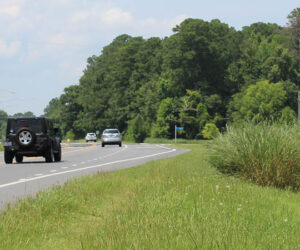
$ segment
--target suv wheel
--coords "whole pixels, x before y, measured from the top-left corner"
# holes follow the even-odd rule
[[[4,160],[6,164],[11,164],[13,162],[14,154],[11,152],[5,149],[4,156]]]
[[[56,162],[61,161],[61,147],[59,147],[59,149],[57,153],[54,153],[54,159]]]
[[[27,147],[33,144],[35,137],[33,132],[26,128],[24,129],[22,129],[18,132],[17,137],[17,142],[18,142],[20,146],[25,147]]]
[[[103,142],[102,144],[101,144],[103,148],[105,145]]]
[[[48,162],[53,162],[54,154],[53,155],[53,150],[52,146],[49,146],[45,154],[45,161]]]
[[[119,143],[119,147],[122,147],[122,143]]]
[[[15,157],[16,159],[17,164],[18,163],[22,163],[23,161],[23,155],[16,155]]]

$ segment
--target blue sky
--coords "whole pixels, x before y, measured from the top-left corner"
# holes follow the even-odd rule
[[[207,21],[218,19],[239,31],[243,27],[256,22],[275,23],[284,26],[287,21],[286,16],[295,8],[300,7],[298,1],[292,0],[253,0],[249,1],[233,0],[188,0],[182,1],[172,0],[154,0],[150,1],[132,0],[0,0],[0,110],[4,110],[10,115],[19,112],[31,111],[36,115],[42,115],[44,109],[52,98],[58,97],[62,94],[65,87],[78,83],[86,64],[86,59],[93,55],[100,55],[103,47],[107,45],[117,36],[121,34],[128,34],[132,36],[141,36],[145,38],[170,36],[174,27],[186,18],[198,18]]]

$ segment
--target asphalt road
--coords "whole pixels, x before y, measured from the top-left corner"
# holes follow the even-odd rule
[[[108,172],[128,168],[142,164],[146,162],[164,158],[174,157],[187,151],[182,149],[176,149],[166,145],[150,144],[136,144],[124,145],[120,147],[112,145],[103,148],[98,144],[90,144],[80,143],[78,144],[68,144],[63,147],[62,160],[61,162],[46,163],[43,157],[25,158],[23,163],[4,164],[3,159],[3,152],[0,153],[0,211],[5,210],[7,203],[13,203],[17,200],[29,196],[34,196],[37,192],[48,188],[54,185],[61,185],[66,181],[75,177],[101,172]]]

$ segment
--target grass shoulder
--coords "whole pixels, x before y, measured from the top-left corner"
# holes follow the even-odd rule
[[[141,166],[121,171],[84,177],[70,181],[62,187],[58,187],[39,193],[35,199],[23,200],[7,210],[0,218],[0,249],[30,249],[34,248],[59,249],[63,246],[67,249],[85,248],[90,249],[125,249],[129,248],[180,249],[202,248],[207,249],[223,248],[228,249],[296,249],[300,244],[298,233],[300,229],[299,207],[300,201],[300,194],[273,188],[263,188],[220,173],[207,162],[211,151],[209,143],[203,142],[199,144],[188,145],[181,144],[180,147],[188,148],[192,151],[177,157],[150,162]]]

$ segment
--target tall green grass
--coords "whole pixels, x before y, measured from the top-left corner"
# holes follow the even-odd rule
[[[70,181],[62,187],[58,187],[39,193],[35,199],[24,200],[9,208],[4,214],[0,215],[0,249],[128,249],[299,249],[300,243],[300,194],[273,188],[264,188],[227,175],[222,175],[208,164],[208,157],[211,153],[210,146],[205,142],[201,144],[188,146],[191,151],[178,157],[150,162],[142,166],[112,173],[100,174]]]
[[[299,190],[300,186],[300,135],[299,137],[300,130],[298,125],[290,125],[259,123],[261,124],[246,123],[241,126],[235,127],[228,127],[227,133],[221,135],[213,141],[213,147],[214,153],[211,157],[211,163],[220,170],[226,173],[237,174],[244,178],[264,186],[273,186],[281,188],[290,188],[294,190]]]
[[[144,141],[144,143],[160,143],[169,144],[173,144],[175,143],[175,139],[156,138],[146,138]],[[192,140],[180,138],[176,139],[176,144],[199,144],[203,143],[203,140]]]

